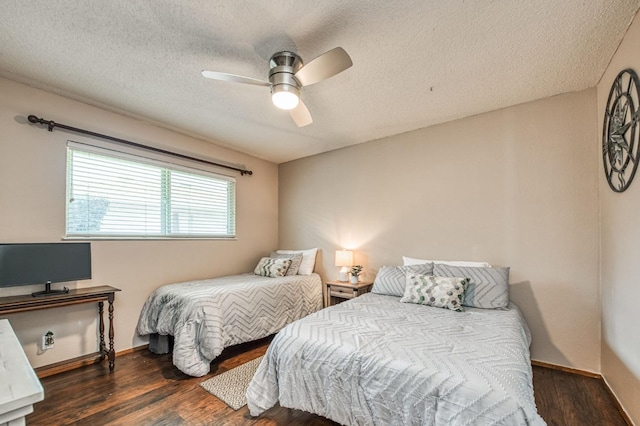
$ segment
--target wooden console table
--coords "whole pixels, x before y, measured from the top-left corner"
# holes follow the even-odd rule
[[[99,355],[101,361],[108,357],[110,370],[113,371],[115,366],[114,334],[113,319],[113,303],[116,292],[121,290],[110,286],[99,286],[97,287],[74,289],[64,294],[54,294],[46,296],[36,297],[29,295],[10,296],[6,297],[0,297],[0,315],[68,306],[78,304],[96,302],[98,303],[100,341],[99,342],[100,348],[99,352],[86,355],[87,358]],[[109,334],[109,348],[105,345],[103,309],[104,301],[108,301]]]

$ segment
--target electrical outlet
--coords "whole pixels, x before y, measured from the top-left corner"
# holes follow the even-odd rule
[[[54,333],[51,331],[46,332],[42,337],[42,350],[45,350],[50,349],[54,347]]]

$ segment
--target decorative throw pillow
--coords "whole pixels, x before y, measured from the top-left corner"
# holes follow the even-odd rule
[[[472,307],[488,309],[500,309],[507,308],[509,301],[509,267],[464,267],[436,264],[434,267],[434,275],[448,277],[465,277],[470,279],[469,284],[467,287],[464,305]]]
[[[297,275],[310,275],[313,273],[314,269],[317,251],[317,248],[311,248],[313,249],[301,250],[277,250],[277,254],[302,254],[303,257]]]
[[[456,277],[442,277],[410,273],[406,273],[406,285],[404,295],[399,301],[403,303],[408,303],[421,304],[440,308],[444,308],[459,312],[465,311],[462,306],[465,296],[465,290],[468,282],[468,278]]]
[[[433,264],[427,263],[428,264],[423,264],[407,266],[381,266],[377,274],[371,292],[384,295],[390,295],[400,297],[404,295],[406,283],[406,273],[410,272],[417,274],[431,275],[433,271]]]
[[[291,264],[291,259],[278,258],[262,257],[258,264],[254,270],[254,274],[263,276],[272,277],[284,277],[288,269]]]
[[[455,261],[433,260],[427,260],[407,257],[403,255],[403,265],[412,265],[428,263],[449,265],[452,266],[477,267],[492,267],[489,263],[485,262],[463,261]]]
[[[291,264],[286,272],[286,276],[298,275],[299,268],[303,258],[302,254],[280,254],[276,252],[272,252],[270,255],[271,258],[286,258],[291,259]]]

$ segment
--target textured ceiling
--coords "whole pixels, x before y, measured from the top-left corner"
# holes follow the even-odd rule
[[[446,0],[261,1],[159,0],[41,0],[3,0],[0,15],[0,75],[5,77],[126,114],[279,163],[553,95],[595,86],[640,6],[640,0]],[[349,53],[355,65],[345,72],[303,89],[302,96],[315,121],[309,127],[297,128],[288,115],[271,104],[268,88],[204,79],[199,72],[206,69],[267,80],[270,55],[281,50],[294,50],[306,62],[339,45]],[[73,120],[54,110],[45,118],[74,125]]]

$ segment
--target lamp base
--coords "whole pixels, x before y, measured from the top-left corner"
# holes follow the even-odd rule
[[[350,281],[349,280],[348,271],[346,267],[343,267],[339,272],[339,281],[344,282]]]

